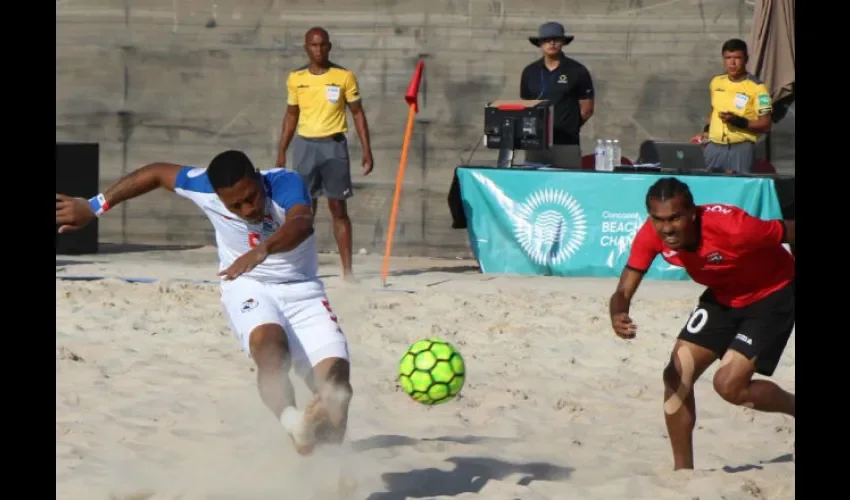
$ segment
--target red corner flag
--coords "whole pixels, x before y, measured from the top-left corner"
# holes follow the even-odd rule
[[[418,112],[418,96],[419,88],[422,78],[424,63],[421,59],[417,65],[417,66],[405,95],[405,100],[409,105],[413,107],[416,112]]]
[[[387,286],[388,269],[395,227],[408,151],[415,119],[415,115],[418,111],[418,94],[423,72],[424,62],[420,59],[405,95],[405,100],[409,107],[408,116],[397,176],[395,190],[389,218],[389,226],[386,235],[386,244],[381,273],[381,278],[385,287]]]

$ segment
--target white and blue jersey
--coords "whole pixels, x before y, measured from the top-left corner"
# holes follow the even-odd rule
[[[191,200],[201,208],[214,226],[219,259],[219,270],[225,270],[239,257],[273,234],[284,223],[286,211],[295,205],[303,204],[311,207],[311,199],[306,186],[297,173],[279,168],[261,172],[266,195],[265,217],[262,223],[249,223],[229,211],[216,194],[204,168],[187,167],[180,170],[175,181],[175,193]],[[270,254],[265,261],[243,276],[270,283],[282,283],[318,280],[318,258],[315,236],[311,235],[292,251]]]

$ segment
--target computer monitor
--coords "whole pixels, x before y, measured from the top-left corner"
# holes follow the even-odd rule
[[[510,168],[513,164],[514,150],[544,150],[552,147],[552,117],[553,107],[547,100],[498,100],[487,104],[485,108],[485,121],[484,125],[486,148],[499,150],[497,166],[501,168]]]

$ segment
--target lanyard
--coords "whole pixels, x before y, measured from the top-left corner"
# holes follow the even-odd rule
[[[543,98],[546,93],[548,85],[546,84],[552,82],[556,72],[548,73],[547,68],[540,68],[540,92],[537,99]]]

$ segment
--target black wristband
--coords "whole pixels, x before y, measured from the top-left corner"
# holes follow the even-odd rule
[[[708,124],[706,124],[703,129],[704,134],[705,133],[708,133],[710,128],[710,125]]]
[[[748,120],[742,116],[732,115],[729,119],[729,123],[737,128],[744,129],[748,128]]]

